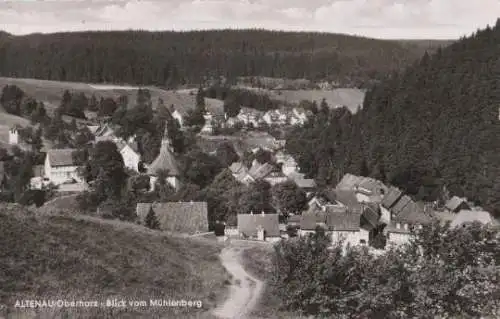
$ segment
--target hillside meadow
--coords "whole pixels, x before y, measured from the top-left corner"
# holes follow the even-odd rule
[[[137,225],[113,221],[103,221],[93,217],[48,214],[41,214],[14,204],[0,204],[0,317],[33,318],[161,318],[210,318],[209,310],[224,299],[229,276],[219,262],[218,255],[220,249],[215,243],[205,239],[175,237],[152,231]],[[14,309],[16,300],[33,299],[97,300],[102,301],[113,298],[132,300],[168,299],[201,300],[203,304],[200,309],[176,307],[78,308],[59,308],[34,312],[30,309]]]

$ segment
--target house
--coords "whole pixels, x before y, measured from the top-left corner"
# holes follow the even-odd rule
[[[256,161],[254,161],[248,173],[253,179],[254,180],[264,179],[268,176],[276,169],[274,165],[267,163],[261,164]]]
[[[182,129],[185,128],[185,119],[188,114],[190,110],[194,110],[196,107],[196,95],[191,92],[174,91],[169,94],[165,107],[167,107],[172,115],[174,119],[176,119]],[[223,102],[215,99],[205,98],[205,109],[212,114],[215,121],[217,124],[224,122]]]
[[[45,160],[44,168],[45,178],[46,178],[55,185],[58,185],[72,181],[82,182],[79,176],[78,171],[79,166],[76,163],[73,157],[73,153],[77,149],[52,149],[47,152]]]
[[[457,213],[455,218],[451,222],[450,227],[457,227],[469,224],[474,222],[478,222],[484,225],[490,224],[491,225],[497,225],[498,223],[491,215],[488,211],[477,210],[463,209]]]
[[[299,188],[303,189],[306,193],[307,194],[309,194],[315,191],[317,186],[315,180],[313,179],[297,178],[293,179],[292,177],[292,179]]]
[[[133,143],[122,141],[124,140],[116,140],[115,143],[123,159],[124,165],[128,168],[137,172],[139,171],[139,164],[141,160],[141,156],[139,152],[137,143],[133,142]]]
[[[250,125],[254,127],[258,127],[261,125],[262,121],[263,112],[250,108],[246,107],[242,107],[239,113],[236,117],[237,121],[238,121],[246,125]]]
[[[387,243],[390,245],[399,245],[407,243],[410,241],[413,235],[411,231],[413,229],[419,228],[428,223],[432,222],[433,217],[430,213],[426,211],[424,206],[415,202],[405,194],[394,206],[391,210],[391,221],[384,230],[387,238]]]
[[[353,210],[347,207],[335,206],[327,206],[325,210],[320,209],[318,206],[311,206],[309,210],[303,213],[301,221],[299,234],[302,236],[315,232],[318,227],[323,228],[327,236],[331,238],[332,246],[342,241],[344,249],[348,245],[352,246],[368,244],[369,238],[369,232],[361,227],[361,214],[359,211]]]
[[[344,247],[348,246],[367,245],[369,242],[369,232],[361,227],[361,219],[362,215],[358,212],[347,209],[333,212],[328,212],[332,208],[328,207],[327,210],[327,224],[331,232],[331,236],[332,244],[342,242]]]
[[[203,116],[205,120],[205,123],[200,132],[200,133],[205,134],[213,134],[214,132],[214,128],[215,124],[213,116],[210,112],[205,113]]]
[[[448,211],[455,213],[457,213],[461,210],[467,210],[471,208],[467,202],[467,199],[456,196],[454,196],[446,202],[445,207]]]
[[[304,109],[300,108],[293,108],[291,116],[289,122],[290,125],[303,125],[307,122],[308,118],[308,114],[307,113]]]
[[[288,115],[286,111],[287,110],[279,109],[274,109],[268,111],[263,114],[262,119],[263,121],[269,125],[286,125],[288,122]]]
[[[280,171],[274,170],[263,179],[270,184],[272,186],[282,183],[286,182],[288,179],[289,178]]]
[[[249,175],[249,171],[248,169],[243,163],[239,162],[234,162],[229,168],[234,178],[241,183],[242,183],[247,185],[255,181],[253,177]]]
[[[338,189],[355,190],[357,198],[361,202],[375,202],[379,203],[382,201],[383,195],[387,193],[388,187],[381,182],[375,179],[367,177],[356,176],[351,174],[345,174],[341,180],[336,187]]]
[[[8,143],[11,145],[18,145],[19,143],[19,127],[15,126],[9,129]]]
[[[166,173],[167,177],[167,181],[174,189],[178,190],[180,187],[180,169],[169,137],[168,136],[168,128],[165,122],[165,130],[163,133],[163,138],[161,141],[160,152],[153,162],[147,167],[147,172],[150,177],[151,175],[150,183],[151,181],[151,190],[154,190],[154,185],[159,175],[162,171]]]
[[[152,211],[155,215],[160,225],[160,229],[163,230],[178,233],[192,234],[205,232],[209,232],[207,202],[166,202],[164,203],[138,203],[136,210],[137,215],[140,221],[144,223],[147,215]]]
[[[263,212],[260,214],[238,214],[237,219],[238,231],[241,237],[245,238],[256,239],[262,241],[277,241],[281,239],[280,235],[279,222],[279,214],[266,214]]]

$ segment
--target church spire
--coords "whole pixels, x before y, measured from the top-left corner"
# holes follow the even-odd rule
[[[169,136],[168,129],[168,122],[166,119],[165,124],[165,126],[163,135],[162,142],[161,141],[162,148],[165,147],[171,148],[172,146],[172,144]]]

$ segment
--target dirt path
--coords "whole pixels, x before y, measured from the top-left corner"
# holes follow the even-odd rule
[[[220,318],[244,319],[256,305],[263,290],[263,282],[253,277],[245,271],[241,263],[241,253],[243,248],[234,247],[226,247],[222,252],[220,257],[223,265],[232,276],[232,284],[230,288],[230,293],[229,297],[224,304],[214,310],[214,315]]]

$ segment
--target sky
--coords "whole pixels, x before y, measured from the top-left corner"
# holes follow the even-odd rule
[[[260,28],[278,30],[332,32],[390,39],[455,39],[495,23],[500,14],[500,0],[304,0],[105,0],[0,0],[0,29],[16,35],[40,32],[47,33],[63,31],[140,29],[145,30],[180,30]]]

